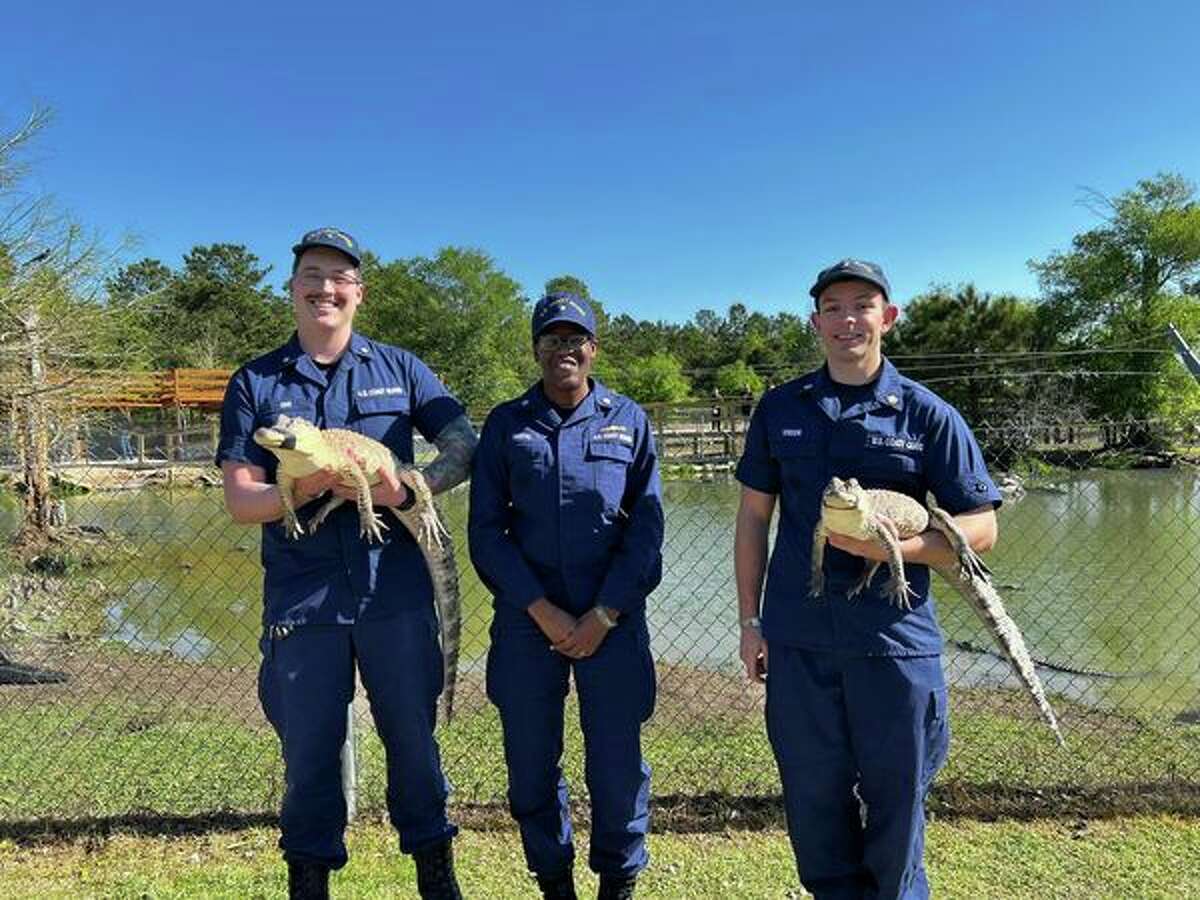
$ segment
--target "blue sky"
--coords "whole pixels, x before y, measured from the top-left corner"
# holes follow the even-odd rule
[[[385,259],[433,253],[446,244],[480,246],[535,297],[546,278],[567,272],[582,277],[611,311],[676,321],[738,301],[760,311],[807,310],[806,290],[818,268],[846,255],[882,262],[901,301],[934,284],[973,280],[982,290],[1037,294],[1026,260],[1045,256],[1097,221],[1079,202],[1083,185],[1113,194],[1166,169],[1200,181],[1200,3],[846,3],[570,3],[324,4],[251,2],[93,4],[43,0],[6,9],[0,41],[0,124],[12,127],[35,102],[52,106],[56,121],[35,145],[33,184],[111,243],[130,233],[141,241],[130,259],[153,256],[175,267],[193,245],[221,241],[245,244],[284,278],[291,242],[306,228],[329,224],[345,228]]]

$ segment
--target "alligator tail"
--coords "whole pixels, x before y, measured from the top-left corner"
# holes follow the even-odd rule
[[[945,579],[959,592],[981,619],[997,642],[1030,695],[1040,713],[1053,732],[1060,746],[1066,746],[1055,714],[1049,703],[1020,629],[1008,614],[1000,597],[992,585],[989,571],[969,544],[961,530],[943,510],[931,508],[931,524],[947,538],[958,556],[959,564],[954,571],[939,570]]]
[[[438,621],[443,662],[443,688],[439,701],[439,721],[446,725],[453,717],[461,634],[461,603],[458,572],[452,537],[443,522],[424,479],[417,470],[406,467],[398,470],[398,475],[414,492],[417,500],[409,510],[392,509],[418,544],[431,578]]]

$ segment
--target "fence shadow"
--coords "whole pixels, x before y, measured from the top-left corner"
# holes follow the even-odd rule
[[[983,784],[948,783],[935,785],[927,803],[928,817],[952,821],[962,819],[979,821],[1086,820],[1108,819],[1138,815],[1168,815],[1200,819],[1200,785],[1165,781],[1100,787],[1031,787],[997,783]],[[227,811],[186,816],[143,813],[116,816],[0,822],[0,839],[27,847],[102,840],[117,835],[163,837],[234,833],[247,829],[279,826],[277,814]],[[785,830],[787,824],[781,795],[735,795],[713,792],[704,794],[655,796],[651,800],[651,831],[660,834],[702,834],[735,831]],[[454,804],[451,817],[463,828],[478,831],[512,831],[516,827],[504,802]],[[573,819],[586,824],[590,811],[586,800],[572,803]],[[361,816],[357,821],[383,823],[387,816],[381,811]]]

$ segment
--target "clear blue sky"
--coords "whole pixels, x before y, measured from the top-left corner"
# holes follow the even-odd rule
[[[1200,5],[1194,2],[906,3],[705,2],[357,3],[98,3],[45,0],[5,8],[0,35],[0,120],[10,128],[36,101],[52,106],[57,119],[36,145],[34,185],[112,243],[128,232],[141,239],[136,252],[176,266],[193,245],[221,241],[245,244],[283,277],[293,239],[308,226],[343,226],[385,259],[431,253],[447,243],[483,248],[534,297],[550,275],[576,273],[614,312],[675,320],[738,301],[761,311],[807,310],[806,290],[818,268],[848,254],[883,263],[901,302],[936,282],[974,281],[982,290],[1037,294],[1025,262],[1061,247],[1097,220],[1079,204],[1081,185],[1115,194],[1164,169],[1200,181]]]

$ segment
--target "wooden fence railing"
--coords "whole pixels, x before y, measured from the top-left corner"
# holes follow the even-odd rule
[[[115,370],[62,371],[48,374],[43,390],[59,401],[75,407],[93,409],[166,408],[179,406],[218,409],[222,402],[226,385],[233,372],[221,369],[181,369],[135,372]],[[8,378],[0,382],[0,392],[16,397],[30,390],[30,384]]]

